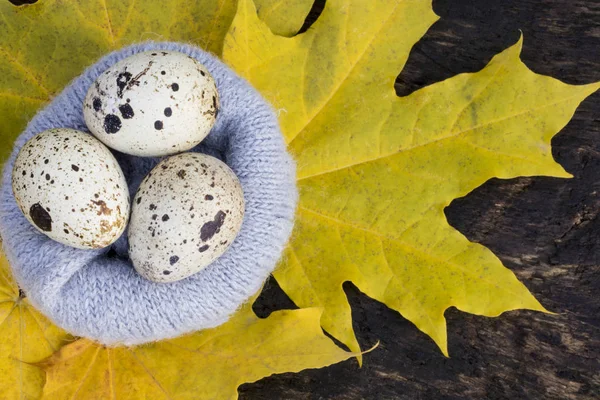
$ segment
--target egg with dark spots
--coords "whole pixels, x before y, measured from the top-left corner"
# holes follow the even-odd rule
[[[192,148],[198,144],[208,135],[216,120],[219,110],[219,97],[215,81],[205,66],[195,59],[180,52],[143,52],[135,54],[116,63],[98,77],[90,87],[84,101],[83,113],[86,124],[91,132],[106,145],[121,152],[137,156],[164,156],[183,152]]]
[[[224,163],[218,159],[207,155],[196,153],[184,153],[162,160],[142,181],[133,202],[130,225],[128,229],[130,258],[136,270],[145,278],[155,282],[172,282],[186,278],[206,268],[226,251],[234,241],[241,228],[244,216],[245,205],[242,187],[235,173]]]
[[[15,161],[12,173],[12,187],[16,202],[26,218],[35,228],[55,241],[80,249],[94,249],[107,247],[113,243],[123,234],[128,222],[130,203],[126,180],[118,163],[107,147],[90,134],[70,129],[61,128],[44,131],[27,142],[20,150]]]

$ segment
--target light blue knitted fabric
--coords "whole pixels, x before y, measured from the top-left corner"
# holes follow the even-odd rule
[[[91,338],[108,345],[120,344],[131,345],[174,337],[193,331],[217,326],[223,323],[251,296],[258,291],[275,266],[291,233],[297,198],[295,182],[295,164],[287,151],[273,110],[257,91],[215,57],[193,46],[167,42],[147,42],[131,46],[103,57],[76,79],[44,109],[37,114],[16,141],[11,155],[4,168],[0,198],[0,234],[3,239],[3,246],[18,283],[35,306],[59,326],[75,335]],[[118,61],[135,53],[150,50],[177,50],[194,57],[206,66],[215,79],[221,100],[221,108],[215,125],[208,137],[193,150],[221,157],[239,177],[244,191],[246,212],[240,233],[227,252],[202,271],[179,282],[164,284],[154,283],[139,277],[127,256],[127,234],[123,235],[112,247],[100,250],[80,250],[54,242],[31,226],[17,206],[11,187],[11,172],[18,150],[34,135],[49,128],[68,127],[88,132],[83,117],[82,104],[88,88],[104,70]],[[127,179],[132,198],[144,176],[159,162],[160,158],[138,158],[113,151]]]

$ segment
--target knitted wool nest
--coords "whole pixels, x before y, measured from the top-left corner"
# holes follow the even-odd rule
[[[225,322],[247,299],[258,291],[275,266],[291,233],[297,197],[294,162],[288,153],[272,108],[251,86],[215,57],[193,46],[167,42],[147,42],[128,47],[105,56],[76,79],[44,109],[37,114],[16,141],[11,155],[4,167],[0,199],[0,231],[4,249],[18,283],[33,304],[56,324],[74,335],[87,337],[108,345],[121,344],[132,345],[174,337],[193,331],[217,326]],[[215,79],[220,96],[221,108],[215,125],[206,139],[192,150],[222,158],[238,176],[244,192],[246,212],[240,233],[226,253],[200,272],[180,281],[166,284],[147,281],[136,273],[127,255],[127,232],[111,247],[98,250],[81,250],[60,244],[42,234],[27,221],[16,203],[11,186],[12,167],[19,150],[29,139],[46,129],[64,127],[87,131],[83,116],[83,101],[89,87],[102,72],[120,60],[133,54],[150,50],[180,51],[195,58],[206,67]],[[141,158],[112,151],[127,178],[131,199],[145,176],[162,158]]]

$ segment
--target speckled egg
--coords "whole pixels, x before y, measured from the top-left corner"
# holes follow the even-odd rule
[[[162,161],[144,178],[134,198],[129,231],[129,254],[135,268],[143,277],[155,282],[171,282],[183,279],[203,269],[224,253],[234,240],[241,227],[244,214],[244,200],[242,188],[235,174],[227,165],[216,158],[207,155],[195,153],[183,153]]]
[[[140,156],[160,156],[178,153],[192,148],[202,141],[214,125],[219,109],[219,98],[214,79],[205,67],[195,59],[182,53],[174,51],[151,51],[136,54],[120,61],[101,74],[89,90],[84,101],[84,119],[91,132],[107,146],[125,153]]]
[[[61,128],[44,131],[27,142],[17,155],[12,173],[12,188],[17,203],[25,216],[38,230],[57,242],[81,249],[90,249],[107,247],[118,239],[126,228],[130,208],[127,184],[121,168],[112,154],[105,146],[90,134],[70,129]]]

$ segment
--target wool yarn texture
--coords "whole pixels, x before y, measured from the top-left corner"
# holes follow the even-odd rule
[[[215,327],[225,322],[246,301],[259,290],[275,267],[291,235],[298,195],[296,185],[295,164],[288,152],[273,109],[255,89],[214,56],[194,46],[171,42],[143,42],[106,55],[75,79],[42,110],[38,112],[15,142],[11,155],[4,165],[0,193],[0,231],[4,250],[17,282],[34,306],[56,324],[76,336],[86,337],[107,345],[134,345],[175,337],[194,331]],[[215,125],[203,142],[191,150],[221,158],[238,176],[244,192],[246,211],[239,235],[225,253],[202,271],[183,280],[167,284],[148,281],[137,274],[128,258],[127,231],[111,247],[97,250],[81,250],[58,243],[45,236],[29,223],[18,207],[11,188],[12,169],[19,150],[32,137],[46,129],[66,127],[88,132],[83,116],[83,102],[88,89],[102,72],[119,61],[136,53],[150,50],[178,51],[195,58],[206,67],[215,79],[220,98],[221,106]],[[141,181],[162,158],[143,158],[128,155],[112,150],[126,177],[132,200]]]

